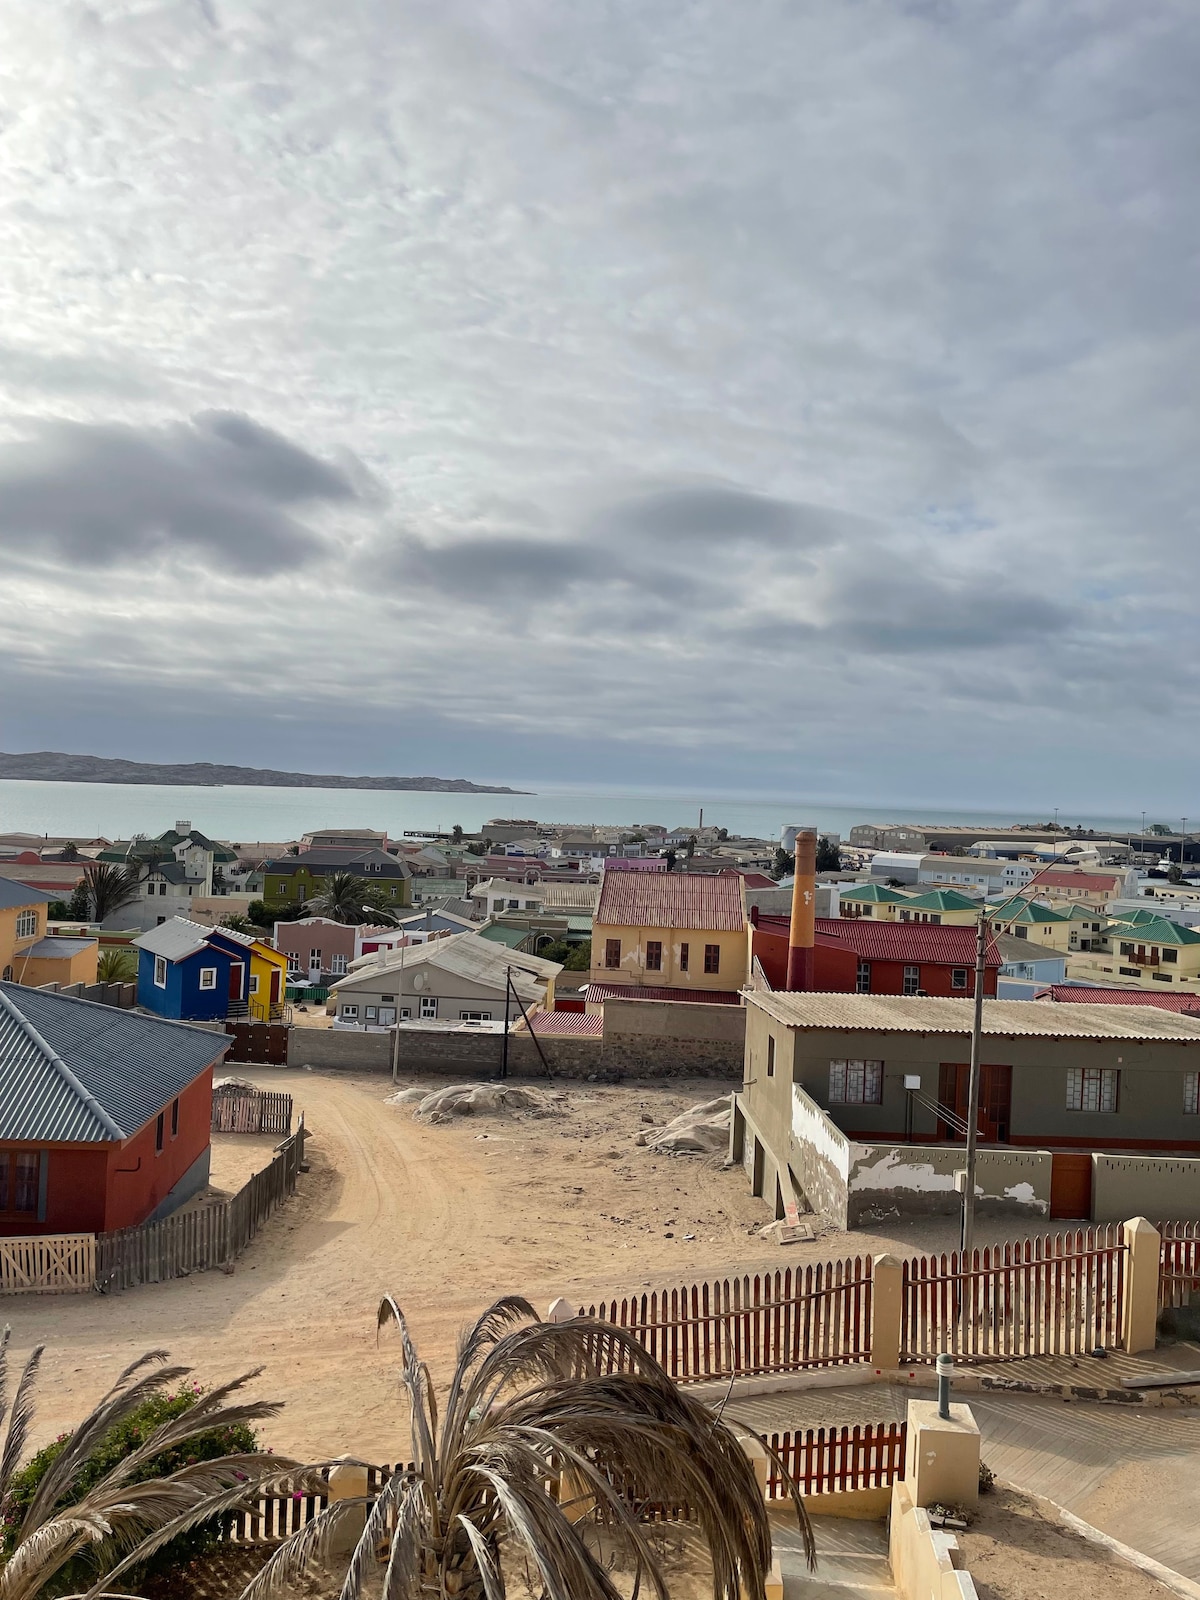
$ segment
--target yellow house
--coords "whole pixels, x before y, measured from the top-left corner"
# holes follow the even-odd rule
[[[898,922],[951,926],[975,926],[980,914],[979,902],[955,889],[935,889],[908,898],[906,904],[896,906]]]
[[[1153,988],[1169,986],[1194,992],[1200,985],[1200,931],[1174,923],[1149,911],[1139,911],[1120,921],[1108,924],[1102,938],[1084,955],[1068,963],[1072,975],[1104,978],[1136,987]]]
[[[47,906],[53,897],[44,890],[29,887],[14,880],[0,879],[0,979],[34,987],[56,982],[62,985],[96,982],[98,942],[95,938],[60,938],[47,935]]]
[[[909,904],[914,896],[887,886],[873,883],[856,884],[839,894],[839,915],[844,918],[857,918],[866,917],[883,921],[896,921],[903,907]]]
[[[993,932],[1009,934],[1016,938],[1027,939],[1046,948],[1065,953],[1079,948],[1078,938],[1072,943],[1073,921],[1069,913],[1052,909],[1030,899],[1018,896],[987,913]]]
[[[593,921],[592,954],[588,985],[599,985],[605,995],[647,989],[676,991],[680,997],[704,1001],[705,995],[738,993],[746,981],[748,954],[744,885],[740,873],[653,873],[606,869]],[[600,1006],[589,986],[589,1010]]]

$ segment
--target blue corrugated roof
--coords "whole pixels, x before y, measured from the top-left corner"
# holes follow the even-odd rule
[[[231,1041],[227,1035],[14,984],[0,983],[0,1139],[106,1142],[127,1138],[141,1128],[203,1071],[221,1058]]]
[[[50,903],[56,896],[39,888],[32,888],[16,880],[0,878],[0,909],[12,909]]]

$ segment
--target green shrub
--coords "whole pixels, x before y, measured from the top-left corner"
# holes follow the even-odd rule
[[[157,1426],[191,1409],[204,1390],[187,1381],[176,1393],[152,1396],[102,1439],[58,1504],[63,1507],[76,1501],[109,1473],[121,1460],[140,1447]],[[132,1476],[134,1483],[163,1478],[194,1462],[256,1451],[259,1447],[254,1430],[241,1423],[200,1435],[147,1460]],[[0,1512],[0,1559],[7,1560],[17,1546],[20,1527],[44,1475],[66,1446],[71,1435],[65,1433],[38,1452],[14,1474]],[[165,1545],[134,1576],[147,1576],[184,1565],[210,1552],[219,1541],[223,1525],[233,1521],[230,1511],[190,1530]],[[45,1595],[69,1593],[89,1586],[94,1570],[86,1557],[78,1557],[63,1568]]]

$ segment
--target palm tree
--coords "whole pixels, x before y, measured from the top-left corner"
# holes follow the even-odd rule
[[[386,893],[380,885],[367,883],[351,873],[334,871],[328,874],[322,879],[322,891],[310,903],[309,908],[312,913],[346,925],[360,925],[372,922],[375,911],[388,910]]]
[[[378,1575],[381,1548],[388,1551],[381,1592],[391,1600],[503,1600],[520,1569],[537,1574],[533,1589],[545,1600],[621,1600],[599,1542],[620,1547],[633,1566],[636,1586],[669,1600],[670,1584],[638,1512],[646,1505],[688,1506],[711,1562],[714,1600],[761,1599],[772,1559],[768,1513],[750,1463],[729,1425],[677,1386],[625,1329],[587,1318],[547,1324],[518,1296],[497,1300],[461,1338],[457,1366],[440,1416],[430,1373],[418,1356],[402,1312],[390,1296],[379,1306],[378,1326],[396,1322],[403,1346],[402,1374],[410,1408],[414,1464],[395,1473],[375,1498],[337,1501],[282,1546],[240,1598],[254,1600],[289,1594],[310,1563],[326,1561],[338,1524],[366,1517],[341,1590],[342,1600],[357,1600]],[[811,1564],[816,1565],[811,1531],[800,1497],[788,1480]]]
[[[137,866],[123,867],[103,862],[92,862],[83,868],[83,881],[90,911],[90,920],[101,923],[140,897],[139,874]]]
[[[36,1600],[73,1559],[84,1556],[102,1576],[89,1594],[98,1599],[120,1574],[139,1565],[174,1538],[276,1486],[276,1480],[295,1478],[299,1464],[256,1451],[193,1462],[166,1477],[135,1481],[148,1461],[203,1434],[272,1416],[281,1408],[274,1402],[232,1400],[232,1396],[259,1373],[250,1372],[200,1397],[190,1409],[163,1422],[84,1493],[74,1492],[75,1479],[103,1442],[150,1398],[186,1378],[190,1368],[165,1366],[166,1351],[151,1351],[130,1365],[72,1434],[39,1481],[0,1568],[0,1600]],[[9,1410],[7,1389],[7,1352],[9,1329],[0,1337],[0,1426],[8,1416],[8,1429],[0,1459],[0,1501],[8,1495],[35,1415],[33,1398],[43,1347],[36,1348],[27,1361]]]
[[[137,957],[135,952],[127,946],[110,946],[100,951],[97,963],[97,980],[106,983],[119,983],[135,981],[137,975]]]

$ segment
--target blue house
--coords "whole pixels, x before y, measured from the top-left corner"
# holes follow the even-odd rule
[[[137,1004],[163,1017],[183,1021],[213,1021],[226,1019],[231,999],[241,999],[243,964],[235,963],[228,950],[209,942],[213,930],[183,918],[174,918],[146,932],[131,942],[138,952]]]
[[[1007,934],[997,934],[996,941],[1002,960],[997,979],[997,999],[1034,999],[1042,988],[1065,982],[1067,957],[1065,953]]]

